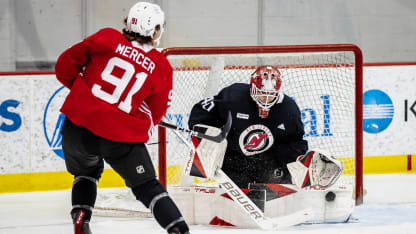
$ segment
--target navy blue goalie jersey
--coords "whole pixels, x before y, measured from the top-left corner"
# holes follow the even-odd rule
[[[224,161],[225,167],[228,162],[238,166],[238,161],[256,160],[263,162],[254,167],[268,167],[272,168],[285,167],[287,163],[295,161],[298,156],[305,154],[308,148],[307,141],[303,139],[304,131],[300,111],[295,101],[285,94],[281,94],[279,100],[270,110],[267,118],[261,118],[258,113],[258,108],[256,103],[250,96],[249,84],[235,83],[221,90],[216,96],[205,99],[194,105],[191,111],[189,122],[189,126],[191,130],[196,124],[203,124],[213,126],[220,128],[225,124],[228,112],[230,111],[232,116],[232,126],[227,138],[228,144]]]

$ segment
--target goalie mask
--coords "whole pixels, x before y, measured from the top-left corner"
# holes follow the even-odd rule
[[[276,67],[270,66],[259,66],[251,76],[250,85],[250,94],[252,98],[256,103],[258,107],[259,116],[262,118],[267,118],[270,108],[284,95],[279,95],[279,90],[283,81],[280,78],[280,73]]]
[[[127,29],[128,31],[137,33],[145,37],[151,37],[155,42],[157,46],[161,37],[164,31],[165,25],[165,18],[164,13],[158,5],[146,2],[138,2],[132,7],[130,9],[127,19]],[[153,38],[155,31],[156,25],[160,25],[160,33],[156,34],[157,38]]]

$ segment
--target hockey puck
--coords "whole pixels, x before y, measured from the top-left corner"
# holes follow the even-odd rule
[[[325,197],[326,201],[331,202],[335,200],[336,196],[336,194],[334,192],[330,191],[325,195]]]

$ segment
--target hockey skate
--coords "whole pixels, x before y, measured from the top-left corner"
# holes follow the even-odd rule
[[[86,213],[82,210],[77,211],[79,212],[75,212],[71,214],[73,220],[74,226],[74,234],[92,234],[92,233],[89,227],[89,222],[88,220],[84,220],[85,214]]]

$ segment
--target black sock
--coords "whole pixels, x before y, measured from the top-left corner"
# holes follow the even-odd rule
[[[175,229],[181,232],[178,233],[185,233],[189,230],[187,225],[182,216],[182,215],[174,202],[170,197],[162,185],[155,179],[145,183],[136,187],[132,188],[132,190],[138,200],[142,202],[146,207],[150,208],[157,222],[165,229],[172,234]]]
[[[85,216],[84,220],[90,220],[92,213],[92,208],[94,207],[97,195],[97,188],[96,183],[94,178],[90,177],[76,177],[72,189],[72,204],[73,208],[71,214],[77,212],[81,209],[85,211]]]

